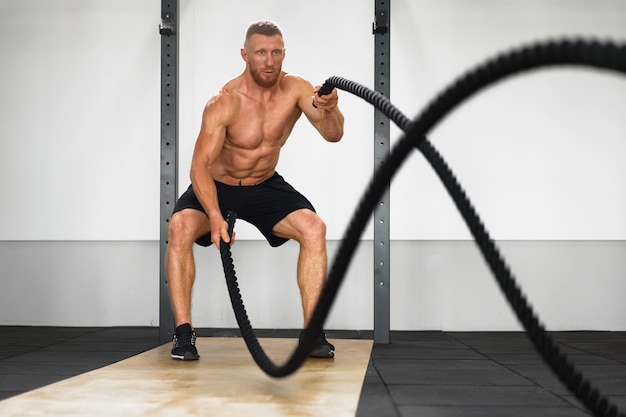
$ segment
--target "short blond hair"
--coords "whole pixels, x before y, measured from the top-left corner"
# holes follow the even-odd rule
[[[280,35],[282,39],[282,32],[278,25],[270,21],[261,20],[250,24],[246,32],[246,35],[244,45],[246,45],[249,40],[253,35],[258,34],[268,36]]]

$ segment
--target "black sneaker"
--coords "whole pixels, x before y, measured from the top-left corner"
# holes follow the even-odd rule
[[[314,344],[309,354],[310,357],[321,358],[334,358],[334,351],[335,347],[326,340],[324,332],[322,330],[321,334],[314,340]],[[304,329],[300,334],[299,341],[302,342],[306,335],[308,329]]]
[[[177,327],[173,337],[173,347],[171,351],[171,358],[179,360],[196,360],[200,357],[195,346],[196,338],[196,334],[192,329],[190,324],[186,323]]]

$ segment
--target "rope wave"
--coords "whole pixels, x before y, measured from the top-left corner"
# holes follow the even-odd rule
[[[567,39],[533,44],[501,54],[468,72],[454,82],[434,99],[413,122],[401,112],[383,95],[355,82],[336,76],[328,78],[322,88],[328,90],[336,88],[349,92],[365,100],[388,117],[405,133],[395,145],[368,185],[354,213],[330,268],[327,280],[310,323],[310,332],[283,365],[277,365],[269,359],[258,342],[245,311],[239,290],[229,245],[222,242],[221,252],[225,275],[233,309],[243,337],[256,363],[270,376],[283,377],[295,372],[307,358],[315,337],[320,333],[363,233],[378,201],[410,153],[415,149],[420,151],[439,177],[463,218],[500,288],[535,347],[553,371],[570,390],[596,417],[626,417],[580,372],[552,339],[534,312],[493,240],[490,236],[458,181],[445,161],[426,136],[449,112],[482,89],[516,74],[546,67],[573,65],[611,71],[626,74],[626,46],[612,43],[581,39]],[[227,219],[233,230],[235,214],[231,213]]]

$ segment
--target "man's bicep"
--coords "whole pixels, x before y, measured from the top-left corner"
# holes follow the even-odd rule
[[[197,139],[194,151],[194,155],[193,158],[195,163],[201,163],[206,166],[210,166],[220,153],[224,143],[226,130],[225,127],[217,125],[203,125]]]
[[[207,105],[204,110],[199,134],[196,143],[196,151],[202,159],[211,160],[215,158],[221,150],[226,134],[228,119],[223,103],[212,100]]]

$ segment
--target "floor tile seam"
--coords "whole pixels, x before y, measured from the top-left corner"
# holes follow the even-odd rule
[[[136,346],[133,350],[130,345],[129,347],[119,348],[119,346],[113,346],[108,348],[104,347],[101,349],[96,350],[94,349],[76,349],[70,350],[59,347],[58,349],[53,346],[46,347],[43,349],[37,349],[46,352],[55,353],[65,353],[70,354],[72,353],[84,355],[110,353],[125,355],[135,355],[139,353],[142,353],[155,348],[161,346],[161,344],[148,344],[150,345]]]
[[[384,384],[389,387],[406,386],[415,386],[426,387],[430,386],[435,387],[435,386],[440,387],[476,387],[485,388],[489,387],[498,388],[537,388],[548,391],[545,387],[534,384],[502,384],[484,383],[482,384],[478,383],[474,384],[460,383],[433,383],[401,382],[390,382]]]
[[[614,364],[626,365],[626,360],[617,360],[613,358],[610,357],[610,355],[594,353],[590,352],[585,352],[585,355],[603,359],[604,360],[610,361],[616,363]],[[612,363],[611,365],[607,365],[610,366],[614,366]],[[568,357],[572,356],[568,354]],[[577,367],[580,365],[576,365]]]
[[[64,344],[76,339],[83,337],[87,335],[92,335],[96,333],[103,332],[105,328],[99,328],[95,329],[93,328],[89,328],[90,330],[80,334],[81,335],[75,335],[67,337],[64,337],[60,340],[42,346],[38,346],[37,349],[32,350],[31,352],[35,351],[39,351],[50,348],[55,346]]]
[[[382,383],[385,390],[386,397],[392,401],[394,411],[397,417],[402,416],[399,410],[398,405],[395,400],[390,391],[389,386],[383,377],[380,371],[377,366],[374,358],[370,355],[370,362],[371,366],[375,371],[378,378]],[[393,416],[388,416],[391,417]]]
[[[577,409],[582,410],[586,412],[590,412],[579,397],[573,392],[567,388],[566,394],[559,393],[550,389],[546,388],[546,391],[556,398],[565,403],[569,404]]]
[[[483,358],[480,360],[485,360],[490,361],[498,365],[503,367],[508,370],[513,372],[518,375],[522,376],[516,371],[512,369],[504,363],[492,357],[487,354],[482,352],[473,346],[456,337],[452,334],[447,333],[450,337],[459,343]],[[540,358],[541,356],[539,353],[535,351]],[[534,382],[532,383],[537,385]],[[475,359],[478,360],[480,359]]]
[[[580,347],[573,346],[571,343],[578,343],[576,342],[556,342],[560,347],[564,346],[568,348],[576,351],[581,352],[580,355],[586,355],[596,357],[607,360],[619,363],[623,363],[622,361],[616,360],[612,358],[608,357],[608,355],[595,352],[590,349],[584,349]],[[572,355],[571,353],[567,353],[562,350],[560,351],[565,354],[569,359]]]
[[[472,350],[486,359],[500,366],[516,375],[529,382],[533,386],[545,389],[546,388],[533,380],[529,377],[516,370],[510,367],[515,364],[507,364],[483,353],[478,350],[477,349],[452,335],[449,336],[458,341],[461,344]],[[544,363],[547,369],[558,378],[558,376],[550,366],[550,365],[546,363],[544,358]],[[543,359],[542,355],[539,352],[535,351],[539,357]]]
[[[59,358],[47,353],[42,354],[42,357],[30,358],[25,359],[23,355],[0,361],[0,363],[4,363],[8,365],[12,365],[18,363],[32,365],[53,364],[57,366],[68,366],[95,363],[111,363],[118,362],[131,357],[133,355],[123,355],[111,356],[103,358],[102,355],[89,355],[83,352],[77,351],[75,357],[65,357]]]
[[[603,373],[607,370],[614,370],[618,369],[621,371],[626,370],[626,364],[620,362],[616,362],[611,364],[605,363],[585,363],[575,364],[576,369],[585,374],[591,370],[600,371]]]
[[[447,334],[452,338],[469,349],[475,352],[479,355],[492,362],[500,366],[518,376],[524,380],[528,381],[530,385],[523,385],[526,386],[532,386],[544,389],[546,388],[544,387],[527,376],[522,374],[518,371],[514,369],[509,365],[498,360],[485,354],[467,343],[459,339],[451,334]],[[554,373],[554,372],[547,363],[546,367]],[[541,353],[536,352],[539,357],[541,357]]]
[[[391,360],[414,361],[419,361],[442,362],[457,362],[461,361],[468,362],[497,362],[493,359],[485,356],[478,358],[456,357],[434,357],[430,358],[424,357],[417,358],[413,357],[397,356],[387,356],[383,357],[377,356],[372,356],[376,359],[383,360]]]
[[[586,365],[574,364],[570,355],[562,351],[561,351],[571,366],[573,371],[579,374],[582,379],[581,384],[587,383],[590,384],[590,389],[596,390],[601,395],[606,398],[611,397],[602,391],[592,377],[589,377],[587,372],[585,372],[580,368]],[[549,363],[544,362],[545,367],[550,370],[553,376],[556,377],[565,389],[565,392],[569,395],[564,395],[558,391],[545,387],[547,392],[563,401],[567,401],[566,397],[573,398],[582,403],[582,401],[574,391],[570,388],[566,382],[562,380],[559,374],[553,369]],[[614,367],[616,365],[591,365],[596,366]],[[588,352],[585,353],[593,356],[599,356]],[[601,357],[605,360],[609,358]],[[532,382],[533,379],[527,378]],[[514,372],[516,370],[510,369]],[[577,350],[581,351],[583,350],[577,349]],[[520,376],[524,376],[520,374]]]
[[[462,340],[453,332],[451,333],[446,331],[446,335],[461,345],[470,350],[478,354],[479,355],[489,359],[485,354],[473,346]]]
[[[503,404],[480,404],[482,405],[471,404],[461,405],[463,404],[453,405],[449,405],[437,403],[431,404],[406,404],[399,406],[402,408],[422,408],[422,407],[446,409],[473,409],[477,410],[484,409],[534,409],[540,410],[553,409],[553,410],[578,408],[571,404],[559,405],[553,405],[549,404],[541,405],[531,405],[527,406]]]
[[[584,404],[582,399],[564,382],[559,378],[559,382],[562,384],[566,391],[562,392],[560,390],[554,389],[547,387],[543,387],[546,392],[558,399],[586,412],[589,411]],[[593,383],[593,381],[583,374],[583,382],[586,381],[590,383],[590,389],[595,389],[601,395],[605,398],[610,400],[617,397],[607,394],[600,390],[597,385]],[[626,395],[622,396],[618,396],[617,398],[626,398]],[[577,404],[572,403],[572,398],[576,403]],[[611,401],[612,404],[615,404],[615,401]],[[625,410],[621,409],[619,410],[622,412]]]
[[[101,368],[96,368],[92,369],[82,370],[78,372],[60,373],[43,372],[33,373],[9,373],[3,374],[3,377],[25,377],[31,379],[46,377],[59,377],[64,379],[73,377],[78,376],[83,374]]]
[[[542,386],[535,386],[535,388],[550,395],[552,397],[559,400],[560,406],[543,405],[535,407],[520,407],[522,408],[538,408],[542,409],[549,408],[570,408],[581,409],[587,411],[586,407],[581,407],[568,400],[569,397],[580,403],[582,402],[574,394],[570,393],[572,395],[565,396],[558,394],[547,388]],[[388,384],[392,387],[424,387],[433,386],[450,388],[461,387],[467,388],[468,387],[485,388],[489,387],[496,388],[501,388],[505,387],[510,388],[529,388],[532,386],[525,385],[521,386],[497,385],[460,385],[438,384]],[[510,406],[513,408],[521,408],[518,406]],[[497,405],[493,407],[501,407]],[[460,407],[465,408],[465,406],[461,406]],[[427,405],[426,403],[421,406]]]
[[[32,351],[27,351],[29,352],[24,352],[13,355],[8,356],[1,359],[0,358],[0,363],[7,361],[7,362],[16,358],[18,358],[23,355],[34,352]]]
[[[495,360],[493,361],[501,366],[502,366],[509,371],[515,374],[521,378],[527,381],[531,384],[535,386],[543,389],[562,400],[561,397],[550,389],[542,385],[537,381],[535,381],[529,376],[524,375],[524,374],[508,365]],[[547,363],[544,362],[542,363],[549,372],[560,380],[559,376],[555,372]],[[569,393],[569,387],[568,390]]]

